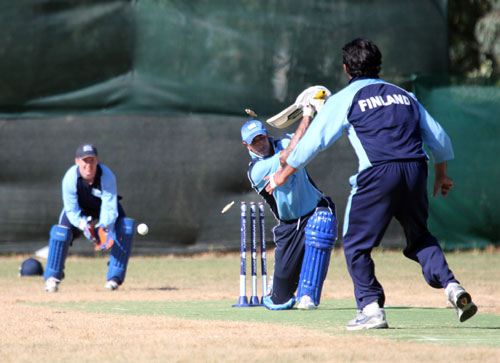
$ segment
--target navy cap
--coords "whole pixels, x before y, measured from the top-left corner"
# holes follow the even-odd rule
[[[19,276],[26,276],[43,275],[43,268],[40,262],[37,260],[33,258],[29,258],[23,262],[20,268]]]
[[[247,144],[251,144],[254,138],[258,135],[267,135],[267,131],[263,126],[261,122],[257,120],[252,120],[247,122],[243,125],[241,129],[241,133],[242,141],[246,142]]]
[[[94,145],[86,143],[79,146],[76,151],[76,158],[80,158],[93,157],[97,157],[97,150]]]

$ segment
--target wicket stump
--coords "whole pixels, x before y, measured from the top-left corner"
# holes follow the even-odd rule
[[[257,293],[257,229],[256,225],[257,211],[257,205],[253,202],[249,202],[250,215],[251,271],[251,295],[249,303],[246,294],[246,243],[247,235],[246,231],[247,225],[247,202],[241,202],[240,207],[240,234],[241,238],[240,249],[240,294],[238,302],[232,307],[247,307],[262,306],[262,299],[267,293],[267,277],[265,239],[264,208],[264,204],[261,202],[258,203],[258,212],[260,232],[261,273],[262,285],[262,298],[260,302]]]

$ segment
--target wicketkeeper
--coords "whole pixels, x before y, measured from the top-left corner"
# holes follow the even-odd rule
[[[96,148],[91,144],[82,144],[76,151],[75,164],[67,170],[62,182],[62,194],[64,207],[60,216],[58,224],[53,226],[50,232],[49,249],[47,264],[44,275],[46,292],[57,292],[59,284],[64,277],[64,267],[68,249],[74,238],[82,234],[94,244],[96,250],[103,249],[111,249],[105,288],[115,290],[123,283],[133,242],[134,220],[126,217],[125,213],[118,200],[116,180],[114,175],[109,168],[99,162]]]
[[[296,302],[299,309],[315,309],[320,302],[322,286],[328,270],[331,252],[337,237],[337,223],[334,203],[315,186],[305,169],[301,169],[285,184],[275,189],[272,195],[266,194],[265,185],[269,182],[264,178],[281,168],[287,157],[306,130],[315,112],[314,107],[307,104],[303,109],[303,118],[295,134],[287,134],[276,140],[270,137],[260,121],[252,120],[245,123],[240,130],[243,143],[247,148],[252,159],[247,173],[253,188],[265,199],[279,223],[273,229],[274,242],[276,243],[274,272],[272,289],[268,296],[264,296],[263,303],[270,310],[291,309]],[[298,287],[297,297],[293,296]],[[284,124],[280,120],[277,124]]]

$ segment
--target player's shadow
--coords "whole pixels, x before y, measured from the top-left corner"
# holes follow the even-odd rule
[[[399,306],[392,306],[390,307],[385,307],[385,310],[406,310],[410,309],[433,310],[439,310],[443,309],[448,310],[453,310],[454,308],[450,306],[444,307],[445,308],[433,307],[421,307]],[[500,327],[488,327],[474,326],[468,325],[472,323],[474,318],[471,319],[471,320],[467,322],[468,324],[467,325],[463,325],[452,327],[448,327],[446,328],[457,329],[467,329],[488,330],[500,330]],[[405,327],[404,329],[410,330],[413,329],[421,329],[418,327],[413,328],[411,327]],[[400,328],[396,328],[394,329],[398,329]]]
[[[180,290],[176,287],[166,286],[162,287],[152,287],[137,289],[133,289],[136,290],[155,291],[175,291]]]
[[[383,308],[386,310],[404,310],[415,309],[430,310],[441,309],[443,308],[429,307],[420,307],[400,306],[393,306],[387,307],[387,306]],[[356,307],[321,307],[321,310],[329,310],[336,311],[349,310],[356,311]]]
[[[322,307],[320,304],[320,308],[321,310],[330,311],[345,311],[350,310],[356,312],[356,308],[354,307]]]
[[[436,307],[429,307],[411,306],[385,306],[384,309],[387,310],[404,310],[413,309],[432,310],[439,310],[444,308]],[[451,307],[447,307],[443,309],[454,309]]]

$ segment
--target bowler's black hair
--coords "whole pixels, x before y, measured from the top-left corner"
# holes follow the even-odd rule
[[[366,39],[358,38],[348,43],[342,48],[343,52],[343,62],[347,68],[347,72],[353,77],[373,77],[377,78],[379,73],[380,73],[382,61],[382,55],[379,49],[372,41]]]

